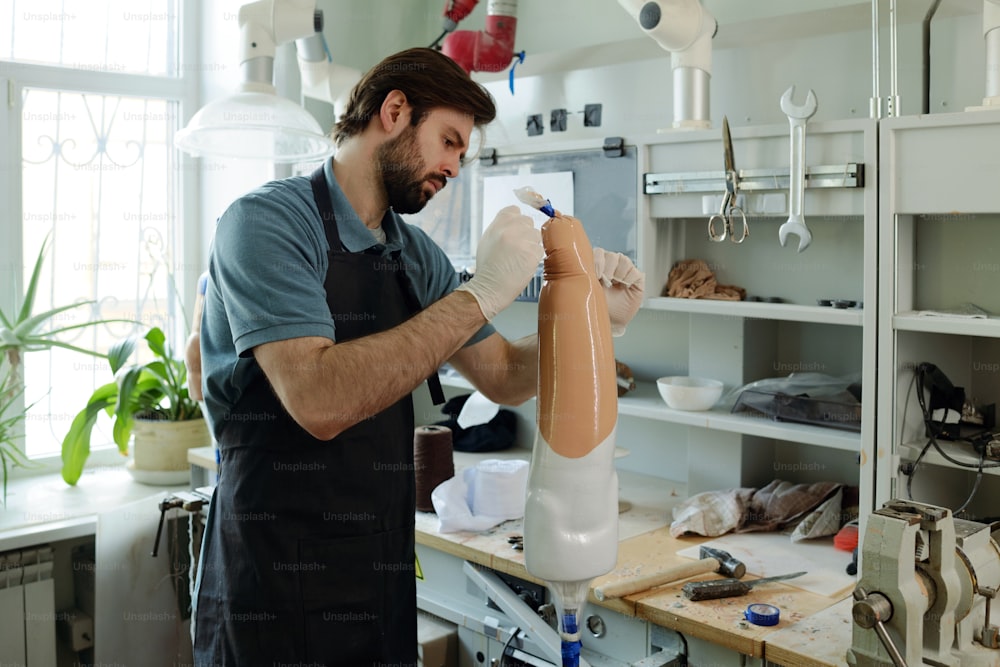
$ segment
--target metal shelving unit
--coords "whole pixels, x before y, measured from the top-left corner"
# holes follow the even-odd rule
[[[883,119],[880,128],[880,154],[884,167],[880,170],[879,309],[879,355],[881,371],[878,384],[878,456],[888,460],[890,472],[878,478],[877,501],[906,496],[908,487],[916,500],[953,508],[964,505],[972,517],[990,515],[989,498],[997,496],[1000,467],[984,467],[978,480],[979,455],[969,442],[939,440],[938,445],[955,461],[950,461],[929,443],[914,381],[914,369],[923,363],[933,363],[978,406],[995,403],[1000,391],[1000,316],[1000,297],[995,296],[1000,270],[995,258],[1000,242],[1000,205],[995,196],[995,184],[1000,162],[994,147],[1000,143],[1000,111],[984,110]],[[969,301],[991,314],[986,319],[946,315],[950,310]],[[999,463],[985,458],[986,465]],[[920,313],[935,311],[933,317]]]

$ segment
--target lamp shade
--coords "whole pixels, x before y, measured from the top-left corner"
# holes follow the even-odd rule
[[[195,113],[186,127],[177,133],[174,144],[180,149],[197,157],[223,157],[264,159],[284,163],[310,161],[324,158],[334,152],[334,142],[323,134],[318,122],[302,107],[283,97],[267,92],[242,92],[211,102]]]

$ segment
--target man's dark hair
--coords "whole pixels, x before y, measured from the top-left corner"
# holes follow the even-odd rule
[[[432,109],[446,107],[471,115],[475,126],[480,128],[493,120],[496,115],[494,99],[486,89],[475,81],[452,59],[431,48],[419,47],[405,50],[387,57],[368,71],[352,90],[345,111],[334,126],[332,134],[337,146],[348,138],[362,133],[372,118],[377,116],[385,97],[393,90],[402,90],[413,110],[411,125],[417,126]]]

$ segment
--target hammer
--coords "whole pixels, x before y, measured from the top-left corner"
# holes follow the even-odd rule
[[[699,560],[669,569],[599,587],[594,590],[595,597],[602,601],[622,597],[700,574],[715,572],[727,577],[739,579],[744,576],[746,569],[744,564],[725,551],[702,545],[699,550]]]

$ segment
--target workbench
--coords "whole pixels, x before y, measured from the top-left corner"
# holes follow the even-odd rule
[[[592,592],[597,587],[639,574],[691,562],[676,552],[711,540],[706,537],[673,538],[668,531],[673,507],[687,499],[687,489],[683,483],[619,470],[619,499],[628,507],[619,516],[619,548],[617,568],[592,582],[589,603],[714,644],[737,654],[788,667],[846,667],[846,651],[850,647],[852,628],[850,591],[832,597],[816,594],[778,581],[739,597],[712,601],[690,602],[682,596],[683,581],[617,599],[599,602]],[[437,516],[431,512],[416,512],[416,544],[528,581],[545,584],[526,571],[523,551],[514,550],[508,538],[523,535],[521,519],[507,521],[486,531],[441,533]],[[453,453],[456,474],[482,460],[492,458],[529,460],[529,450],[514,449],[483,454]],[[744,620],[743,613],[749,604],[760,602],[778,606],[781,616],[777,626],[756,626]],[[209,448],[191,452],[189,457],[196,466],[211,470],[216,467]]]
[[[669,532],[670,510],[687,496],[683,485],[649,476],[619,471],[620,498],[632,506],[620,515],[620,541],[617,567],[613,571],[592,581],[589,603],[675,631],[769,663],[791,667],[845,667],[845,656],[851,641],[850,591],[831,597],[815,594],[778,581],[741,597],[691,603],[681,593],[683,581],[613,600],[598,601],[593,592],[594,588],[639,574],[691,562],[676,552],[710,540],[704,537],[673,538]],[[417,512],[416,543],[524,580],[545,584],[528,573],[524,565],[524,552],[513,549],[507,538],[522,535],[522,520],[510,520],[484,532],[439,533],[436,514]],[[780,608],[779,625],[767,627],[752,625],[742,617],[748,605],[757,602],[769,603]],[[527,451],[472,455],[455,452],[455,472],[484,458],[528,457]]]

